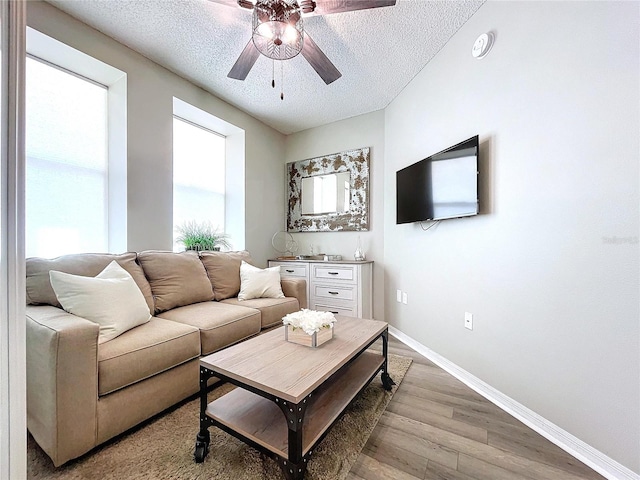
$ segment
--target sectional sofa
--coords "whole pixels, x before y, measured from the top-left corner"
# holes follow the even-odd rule
[[[28,428],[37,442],[57,466],[81,455],[102,443],[197,392],[199,388],[199,358],[257,334],[262,330],[280,324],[283,316],[307,306],[305,280],[282,278],[281,285],[285,298],[258,298],[241,301],[237,298],[240,287],[240,267],[242,260],[251,263],[249,252],[172,252],[146,251],[141,253],[69,255],[53,259],[31,258],[26,261],[27,309],[27,400]],[[50,270],[86,277],[95,277],[114,261],[131,275],[144,296],[151,319],[101,344],[98,324],[63,310],[50,281]]]

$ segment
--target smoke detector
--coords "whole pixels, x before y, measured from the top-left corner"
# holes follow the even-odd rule
[[[485,57],[488,53],[492,47],[494,42],[494,36],[492,32],[487,32],[479,36],[474,43],[472,49],[472,56],[477,59],[481,59]]]

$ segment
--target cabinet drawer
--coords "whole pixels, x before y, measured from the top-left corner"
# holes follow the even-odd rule
[[[343,315],[353,317],[357,317],[357,312],[355,307],[351,308],[346,306],[341,306],[329,305],[322,303],[315,302],[311,304],[311,309],[319,311],[327,311],[337,315]]]
[[[314,296],[317,297],[329,299],[354,300],[356,296],[356,291],[355,293],[354,288],[318,285],[314,285],[313,292]]]
[[[281,276],[298,277],[306,278],[307,274],[307,266],[298,264],[280,264],[280,270]]]
[[[325,280],[329,279],[334,280],[350,281],[353,282],[357,278],[353,267],[347,266],[325,266],[313,265],[313,278]]]

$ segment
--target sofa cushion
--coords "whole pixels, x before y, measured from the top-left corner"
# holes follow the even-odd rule
[[[87,277],[50,270],[50,280],[57,297],[65,311],[99,324],[100,328],[98,343],[104,343],[139,325],[148,322],[151,317],[148,306],[142,293],[130,274],[125,270],[114,260],[101,272],[95,277]]]
[[[280,281],[280,267],[278,266],[262,269],[251,265],[243,261],[240,268],[241,287],[238,296],[238,300],[243,301],[258,298],[284,298]]]
[[[117,261],[133,278],[143,294],[151,312],[154,312],[154,303],[150,286],[140,265],[136,263],[136,252],[130,252],[122,254],[93,254],[89,253],[65,255],[52,259],[34,257],[26,259],[26,296],[27,304],[40,305],[50,305],[61,308],[60,304],[50,283],[49,271],[53,270],[76,275],[95,277],[113,260]]]
[[[149,282],[155,303],[155,312],[159,313],[177,307],[214,299],[212,288],[205,269],[196,252],[190,251],[179,253],[160,251],[145,251],[138,254],[138,259]]]
[[[163,319],[152,317],[150,321],[124,333],[110,341],[98,346],[98,395],[104,395],[151,377],[200,356],[200,344],[199,333],[197,329],[183,324]]]
[[[210,252],[200,252],[200,258],[205,268],[213,289],[215,298],[218,301],[237,296],[240,290],[241,283],[240,278],[240,268],[242,260],[251,264],[252,260],[248,251],[225,252]]]
[[[265,328],[281,324],[284,315],[300,310],[297,298],[285,297],[287,298],[262,298],[240,301],[236,298],[224,300],[220,303],[234,306],[239,305],[259,310],[261,313],[261,327]]]
[[[260,332],[261,328],[261,314],[258,310],[242,306],[213,302],[204,302],[177,308],[160,314],[159,317],[193,326],[200,329],[202,355],[206,355],[247,338]]]

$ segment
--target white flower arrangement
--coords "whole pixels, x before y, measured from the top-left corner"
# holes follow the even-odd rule
[[[307,309],[302,309],[300,311],[288,314],[283,317],[283,324],[292,326],[293,330],[300,328],[303,329],[306,334],[311,335],[319,331],[323,328],[332,328],[333,323],[337,321],[333,313],[327,312],[315,311]]]

